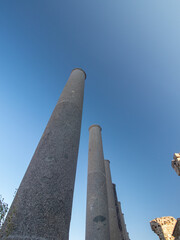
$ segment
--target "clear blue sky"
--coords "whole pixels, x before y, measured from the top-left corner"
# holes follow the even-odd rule
[[[112,0],[89,0],[63,0],[0,0],[0,7],[0,164],[1,168],[0,179],[0,192],[8,203],[12,201],[14,191],[19,185],[55,105],[72,69],[76,67],[82,67],[87,73],[80,144],[76,180],[70,236],[70,240],[84,240],[85,232],[85,222],[88,146],[88,127],[96,122],[102,126],[102,132],[105,158],[111,160],[112,177],[117,187],[118,197],[121,202],[131,240],[150,240],[159,238],[150,230],[149,221],[156,217],[167,216],[179,217],[180,206],[179,178],[171,166],[171,162],[174,152],[180,152],[180,92],[180,1],[174,0]]]

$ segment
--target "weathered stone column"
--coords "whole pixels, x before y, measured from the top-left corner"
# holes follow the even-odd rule
[[[129,240],[129,233],[127,231],[126,225],[124,217],[124,214],[122,212],[121,204],[122,203],[118,202],[119,213],[122,225],[123,239],[125,240]]]
[[[120,232],[120,240],[125,240],[123,236],[123,232],[122,221],[121,220],[119,208],[117,194],[116,189],[116,185],[114,184],[112,184],[114,193],[115,204],[117,216],[119,230]]]
[[[115,204],[115,198],[114,191],[112,183],[110,168],[110,162],[109,160],[105,160],[105,164],[106,180],[107,189],[108,201],[109,220],[110,234],[110,240],[119,240],[121,239],[120,230],[118,224],[117,210]]]
[[[106,181],[104,161],[101,133],[101,127],[98,125],[92,125],[89,129],[89,143],[88,166],[88,174],[87,197],[86,221],[86,240],[110,240],[109,230],[108,207],[107,190],[106,185]]]
[[[1,235],[1,239],[26,240],[68,240],[71,215],[73,193],[79,144],[81,124],[83,102],[84,86],[84,82],[86,75],[84,71],[80,69],[74,69],[71,74],[65,87],[60,97],[39,143],[32,159],[15,197],[3,228],[3,238]]]

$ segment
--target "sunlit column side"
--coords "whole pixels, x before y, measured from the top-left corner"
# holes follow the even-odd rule
[[[89,143],[88,166],[88,174],[87,197],[86,221],[86,240],[110,240],[109,230],[108,207],[107,191],[106,184],[105,168],[104,163],[104,158],[102,142],[101,133],[101,127],[98,125],[92,125],[89,129]]]
[[[81,125],[83,101],[84,89],[84,83],[86,76],[85,72],[80,69],[74,69],[71,74],[65,87],[60,97],[39,143],[15,197],[3,228],[3,236],[1,239],[11,240],[9,239],[17,240],[23,239],[31,240],[69,240],[69,228],[71,216],[72,202],[76,169]]]
[[[117,212],[115,204],[115,198],[114,193],[111,176],[110,167],[110,162],[109,160],[105,160],[105,164],[106,180],[107,189],[108,201],[109,220],[110,234],[110,240],[119,240],[121,239],[120,230],[118,224]]]

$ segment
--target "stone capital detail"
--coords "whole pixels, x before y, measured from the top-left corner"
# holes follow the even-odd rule
[[[176,220],[176,219],[170,216],[165,217],[157,218],[156,218],[151,221],[150,224],[153,231],[158,235],[160,240],[174,240],[174,236],[172,235],[177,221]]]

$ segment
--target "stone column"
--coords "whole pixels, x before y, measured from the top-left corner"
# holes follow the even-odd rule
[[[110,234],[110,240],[119,240],[121,239],[120,230],[118,224],[117,210],[115,204],[115,198],[114,191],[112,183],[110,168],[110,162],[109,160],[105,160],[105,164],[106,180],[107,189],[108,201],[109,220]]]
[[[122,212],[121,204],[122,203],[118,202],[119,213],[122,224],[123,239],[125,240],[129,240],[129,234],[128,234],[125,222],[124,215]]]
[[[120,232],[120,240],[125,240],[123,236],[123,230],[122,221],[120,215],[119,206],[118,205],[118,201],[116,189],[116,185],[114,184],[112,184],[114,193],[115,204],[117,216],[119,230]]]
[[[89,143],[88,166],[88,174],[87,197],[86,221],[86,240],[110,240],[109,230],[108,207],[107,190],[106,185],[106,181],[104,161],[101,133],[101,127],[98,125],[92,125],[89,129]]]
[[[84,87],[84,83],[86,76],[85,72],[80,69],[74,69],[71,74],[65,87],[60,97],[34,154],[13,202],[2,231],[3,237],[0,239],[27,240],[69,240],[69,228],[71,216],[73,194],[79,144],[82,114]]]

